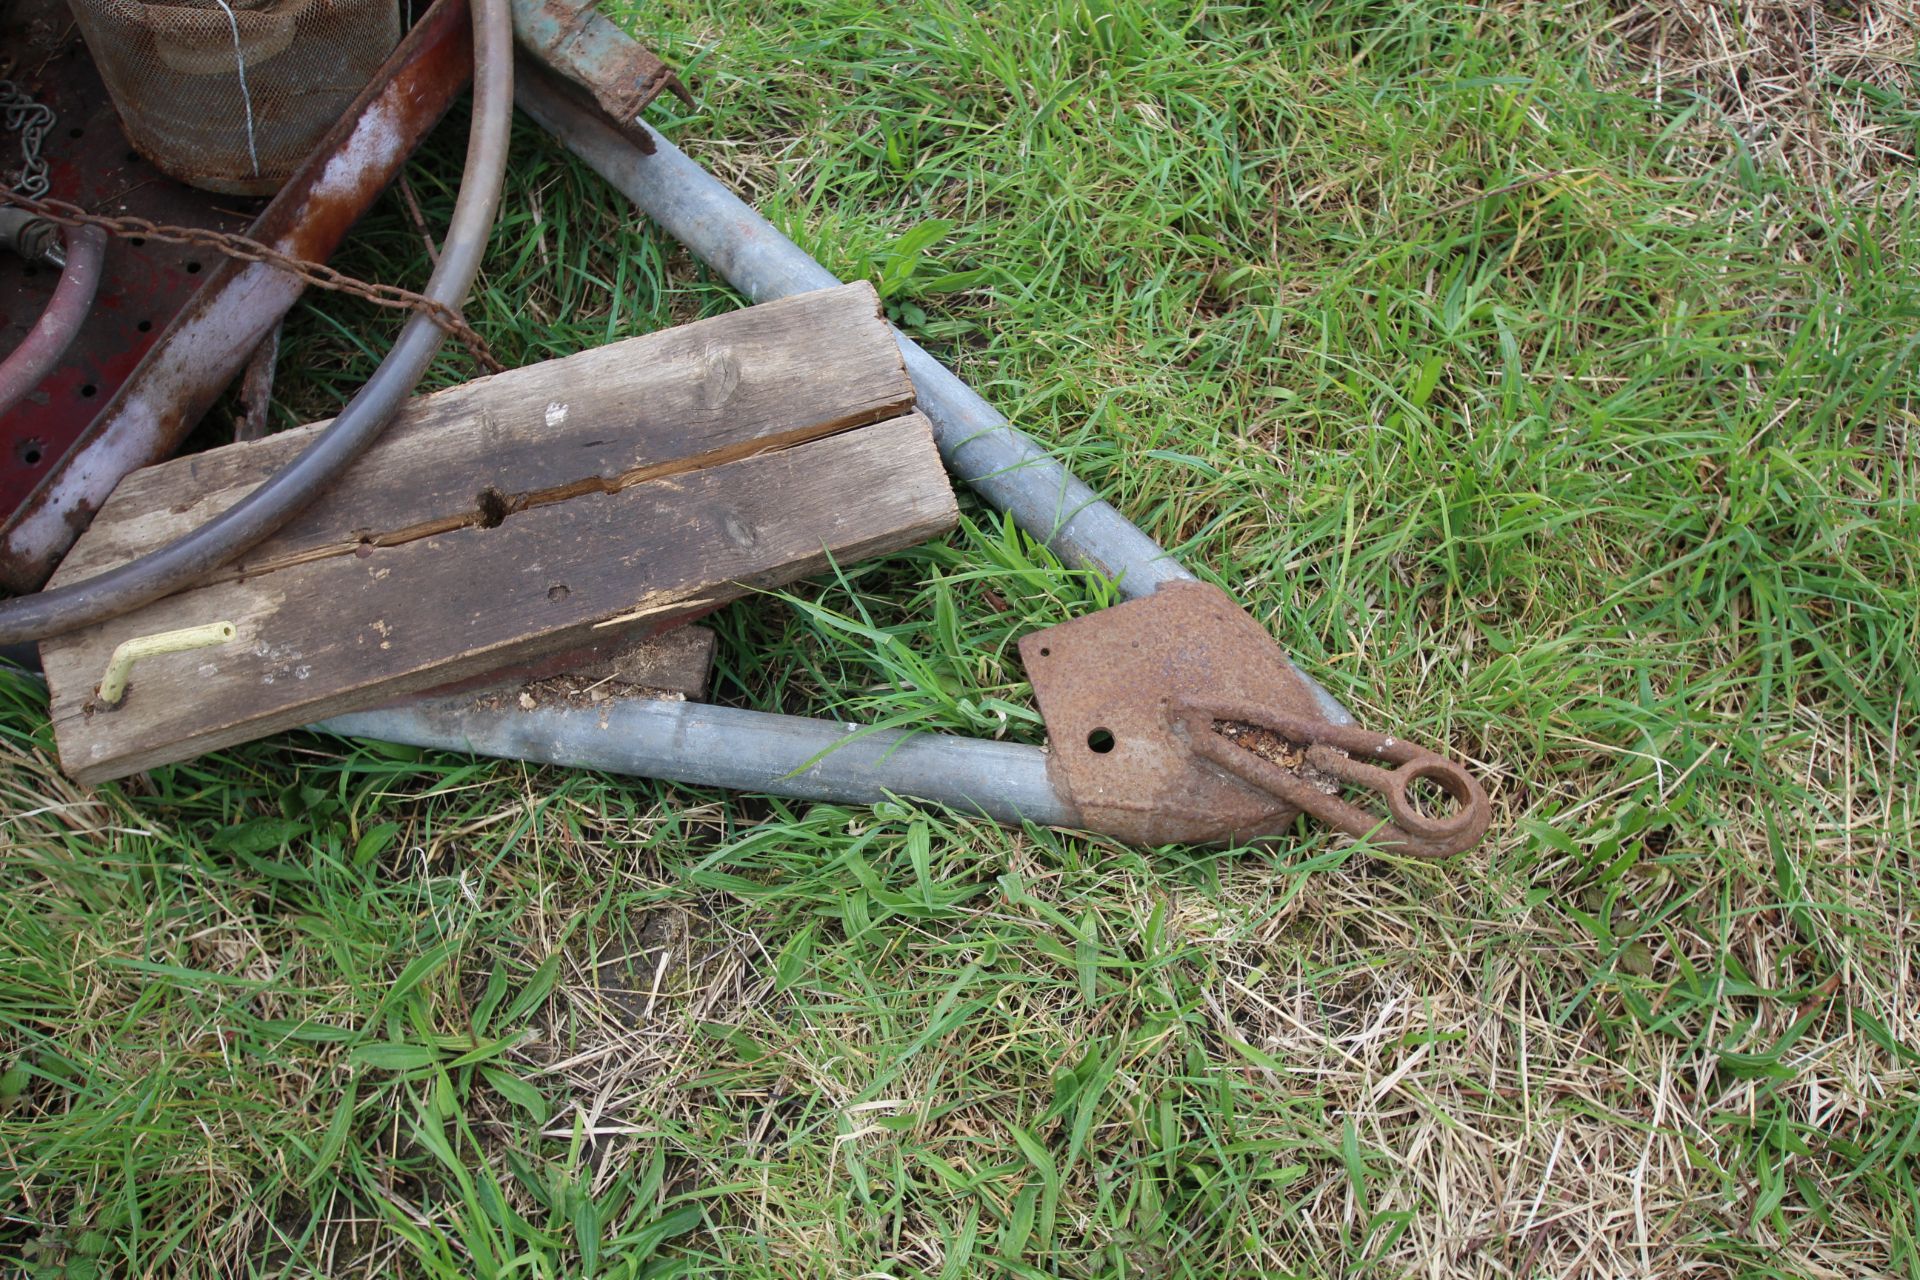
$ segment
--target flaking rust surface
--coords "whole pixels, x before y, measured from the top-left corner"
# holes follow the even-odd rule
[[[50,195],[107,215],[130,215],[224,232],[242,232],[257,210],[258,202],[195,191],[165,176],[132,149],[63,0],[16,0],[0,7],[0,47],[8,64],[0,72],[57,116],[41,150],[49,165]],[[203,249],[110,237],[99,293],[78,338],[57,367],[0,421],[0,527],[56,466],[206,277],[201,269],[213,265]],[[0,254],[0,352],[13,351],[35,325],[62,273],[53,265]],[[19,162],[19,134],[0,133],[1,169],[10,170]],[[7,583],[10,589],[29,590],[41,580],[30,576]]]
[[[1311,786],[1325,794],[1334,795],[1340,791],[1340,780],[1308,763],[1306,746],[1293,743],[1268,729],[1238,721],[1217,721],[1214,730],[1228,740],[1260,757],[1299,776]]]

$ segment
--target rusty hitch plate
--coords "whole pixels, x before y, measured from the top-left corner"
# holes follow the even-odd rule
[[[1221,590],[1205,583],[1175,581],[1142,598],[1023,637],[1019,646],[1050,740],[1049,772],[1088,828],[1137,844],[1239,842],[1281,834],[1301,812],[1388,850],[1428,857],[1448,856],[1470,847],[1483,836],[1491,811],[1485,792],[1466,770],[1423,747],[1325,719],[1308,683],[1262,628]],[[1429,812],[1410,790],[1422,781],[1431,784],[1445,813]],[[1347,796],[1354,789],[1375,792],[1378,805],[1363,808]]]

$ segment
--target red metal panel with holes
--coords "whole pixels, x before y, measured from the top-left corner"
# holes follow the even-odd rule
[[[203,282],[173,316],[55,464],[44,467],[35,489],[0,523],[0,586],[20,592],[38,587],[126,472],[170,456],[296,299],[303,286],[297,276],[241,260],[207,261]],[[472,59],[467,0],[435,0],[357,97],[245,233],[291,258],[324,262],[468,82]],[[185,262],[184,271],[198,276],[198,259]]]
[[[54,110],[57,119],[45,142],[53,196],[79,203],[96,212],[233,232],[245,230],[262,202],[201,192],[167,178],[129,147],[107,95],[62,0],[17,0],[0,11],[0,48],[7,52],[15,85]],[[108,246],[104,274],[92,313],[60,367],[0,422],[0,523],[26,499],[50,466],[63,456],[198,287],[205,262],[197,249],[112,239]],[[31,329],[57,283],[59,269],[0,252],[0,350],[12,350]],[[0,132],[0,172],[12,173],[19,165],[19,135]]]

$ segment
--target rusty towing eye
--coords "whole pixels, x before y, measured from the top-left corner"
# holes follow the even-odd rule
[[[459,696],[425,698],[328,720],[317,728],[351,736],[831,802],[870,804],[906,796],[1005,821],[1092,831],[1137,844],[1246,842],[1285,833],[1301,813],[1385,849],[1418,857],[1450,857],[1477,843],[1491,818],[1487,793],[1465,769],[1428,749],[1359,728],[1348,711],[1282,653],[1263,627],[1219,589],[1201,581],[907,337],[898,335],[903,356],[948,468],[1069,564],[1113,579],[1125,602],[1026,636],[1019,643],[1051,749],[937,733],[888,730],[695,703],[627,699],[590,706],[490,707]],[[839,283],[826,269],[670,143],[632,117],[612,118],[603,111],[656,66],[642,48],[580,0],[513,0],[523,62],[515,80],[518,105],[754,303]],[[1347,796],[1369,792],[1365,808]]]
[[[1239,842],[1283,832],[1302,813],[1382,848],[1422,857],[1448,857],[1476,844],[1487,828],[1491,807],[1483,788],[1466,770],[1423,747],[1326,718],[1314,685],[1284,656],[1260,625],[1217,588],[1197,581],[1164,584],[1155,593],[1025,636],[1019,646],[1051,744],[1049,772],[1085,827],[1139,844]],[[1347,787],[1371,791],[1385,811],[1363,809],[1341,797]],[[1424,806],[1413,790],[1422,780],[1432,785]]]

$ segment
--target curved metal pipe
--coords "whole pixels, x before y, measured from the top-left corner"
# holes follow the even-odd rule
[[[326,431],[285,467],[229,509],[169,545],[82,582],[0,603],[0,643],[44,638],[101,622],[179,589],[246,551],[286,523],[372,443],[419,381],[446,336],[433,318],[417,312],[407,323],[384,361]],[[476,276],[498,206],[504,174],[513,105],[512,28],[508,0],[473,0],[474,49],[473,114],[463,182],[438,263],[424,292],[426,296],[458,310]]]
[[[0,416],[4,416],[43,381],[68,350],[92,307],[100,281],[107,237],[99,228],[86,227],[66,231],[66,263],[52,296],[30,333],[0,364]]]

